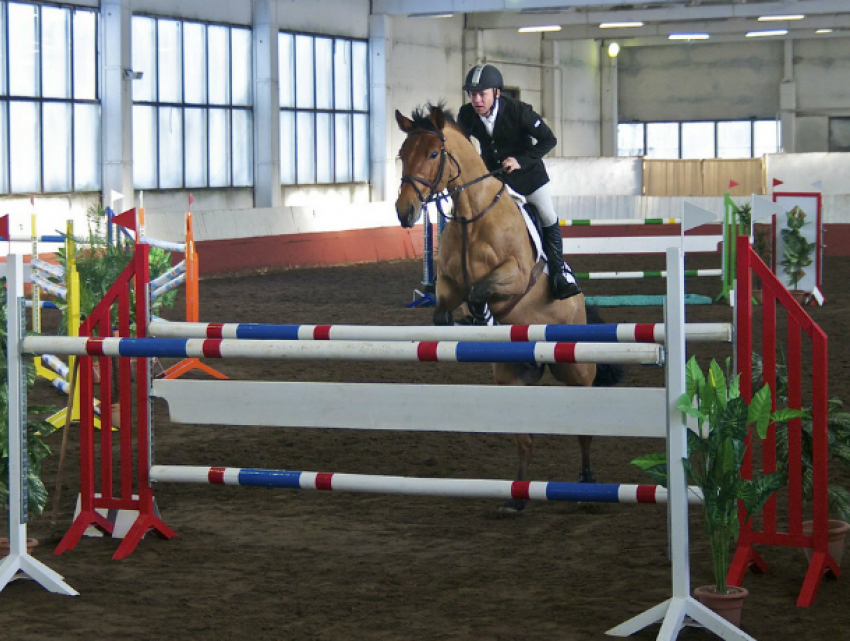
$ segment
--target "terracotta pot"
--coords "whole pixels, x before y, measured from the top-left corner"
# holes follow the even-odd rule
[[[838,520],[828,520],[829,531],[828,536],[828,544],[829,552],[836,563],[840,566],[844,554],[845,536],[850,530],[850,525],[846,522]],[[811,535],[813,531],[813,521],[807,521],[802,524],[803,535]],[[813,552],[812,548],[804,548],[808,560],[810,560]]]
[[[8,556],[10,551],[10,542],[8,537],[0,537],[0,558]],[[28,554],[32,554],[33,549],[38,545],[38,540],[34,538],[27,538],[27,550]]]
[[[748,589],[737,586],[728,586],[729,594],[720,594],[715,591],[715,586],[710,586],[700,586],[694,590],[694,595],[700,603],[707,607],[728,621],[736,627],[740,627],[741,612],[744,604],[744,600],[748,594]]]
[[[803,306],[807,305],[809,303],[811,295],[810,293],[804,290],[789,290],[794,299]]]

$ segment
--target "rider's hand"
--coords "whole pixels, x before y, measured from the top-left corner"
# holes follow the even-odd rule
[[[517,160],[513,157],[507,157],[502,163],[502,167],[506,169],[507,173],[510,173],[521,168]]]

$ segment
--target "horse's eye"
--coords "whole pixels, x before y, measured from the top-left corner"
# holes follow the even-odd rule
[[[439,152],[435,150],[436,151],[431,152],[430,157],[432,160],[437,158],[439,154]]]

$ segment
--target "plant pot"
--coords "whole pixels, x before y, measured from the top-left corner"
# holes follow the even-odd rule
[[[10,542],[8,537],[0,537],[0,558],[3,558],[9,555],[10,551]],[[28,554],[32,554],[33,549],[38,545],[38,540],[34,538],[27,538],[27,550]]]
[[[828,546],[829,552],[835,562],[840,566],[844,554],[845,536],[850,530],[850,525],[846,522],[838,520],[828,520]],[[807,521],[802,523],[802,530],[804,535],[811,535],[813,531],[813,521]],[[810,560],[813,553],[813,548],[804,548],[808,560]]]
[[[694,595],[701,604],[707,607],[736,627],[740,627],[741,612],[744,604],[744,600],[748,594],[748,589],[737,586],[728,586],[729,594],[722,594],[715,591],[715,586],[711,585],[709,586],[700,586],[694,590]]]
[[[811,295],[810,293],[804,290],[799,290],[795,289],[793,290],[789,290],[792,296],[800,305],[804,306],[808,304],[810,299]]]

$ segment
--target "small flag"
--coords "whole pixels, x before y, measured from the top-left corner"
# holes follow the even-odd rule
[[[193,203],[194,203],[195,199],[191,192],[188,195],[188,202],[190,208]]]
[[[131,230],[136,231],[137,226],[136,217],[136,209],[133,208],[111,218],[112,222],[117,225]]]
[[[8,240],[10,238],[9,233],[9,214],[0,217],[0,237]]]
[[[811,186],[816,189],[820,191],[822,191],[823,185],[823,180],[819,180],[812,183]]]
[[[773,187],[775,187],[784,184],[784,181],[774,178],[772,182],[773,182]]]
[[[739,185],[739,183],[733,180],[730,180],[729,183],[729,187],[730,189],[735,187]]]
[[[34,196],[32,195],[30,196],[30,200],[31,206],[35,207],[34,206]]]

